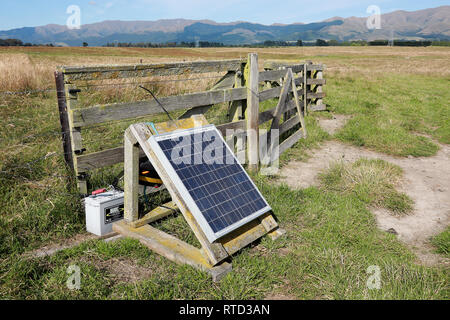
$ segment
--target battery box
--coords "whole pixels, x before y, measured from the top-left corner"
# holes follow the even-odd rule
[[[112,224],[117,221],[122,220],[124,215],[124,192],[113,190],[84,198],[85,200],[86,228],[88,232],[101,236],[112,232]]]

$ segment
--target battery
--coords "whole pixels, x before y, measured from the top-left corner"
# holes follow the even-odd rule
[[[123,219],[124,213],[124,193],[121,191],[113,190],[111,191],[89,196],[85,198],[86,229],[86,230],[91,233],[101,236],[112,232],[112,223]]]

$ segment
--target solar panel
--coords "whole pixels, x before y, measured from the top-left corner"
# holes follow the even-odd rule
[[[232,152],[220,133],[214,125],[208,125],[199,128],[195,128],[157,135],[150,137],[149,142],[153,150],[185,201],[188,208],[192,213],[210,242],[214,241],[272,209],[268,204]]]

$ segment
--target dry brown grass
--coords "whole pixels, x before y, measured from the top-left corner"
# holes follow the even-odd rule
[[[49,86],[51,72],[48,65],[42,62],[38,63],[33,62],[28,55],[21,53],[17,54],[5,54],[1,55],[0,64],[0,91],[19,91],[32,90],[38,88],[48,88]]]
[[[223,73],[208,73],[200,75],[196,74],[176,76],[160,77],[134,78],[128,78],[122,79],[97,81],[86,84],[80,83],[80,86],[87,85],[84,88],[84,94],[79,98],[82,98],[80,105],[82,106],[124,101],[137,101],[149,98],[149,94],[145,91],[137,87],[141,85],[149,89],[155,94],[160,97],[181,94],[185,94],[207,90],[213,86],[223,75]]]
[[[249,52],[258,52],[261,69],[265,60],[272,59],[297,62],[307,60],[325,63],[330,74],[345,72],[347,74],[357,73],[362,76],[369,78],[375,74],[382,75],[393,73],[420,74],[446,76],[450,75],[450,49],[443,47],[410,48],[404,47],[296,47],[282,48],[132,48],[78,48],[22,47],[14,48],[0,48],[0,91],[20,91],[54,87],[53,72],[58,65],[71,65],[75,66],[86,65],[154,63],[195,60],[245,58]],[[183,82],[180,86],[174,85],[168,92],[180,92],[182,86],[185,90],[186,86]],[[191,87],[195,88],[198,84],[192,83]]]

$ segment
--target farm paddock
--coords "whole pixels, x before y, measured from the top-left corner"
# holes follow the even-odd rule
[[[415,185],[401,169],[401,162],[408,160],[422,162],[445,177],[448,173],[449,116],[449,50],[445,48],[335,48],[210,49],[61,48],[28,48],[0,49],[0,91],[23,91],[50,87],[54,84],[53,73],[57,65],[113,63],[148,63],[206,59],[239,59],[254,51],[258,53],[260,63],[274,58],[286,61],[319,61],[326,65],[326,103],[330,112],[310,115],[305,119],[309,139],[301,140],[281,158],[281,174],[294,162],[324,161],[323,157],[314,158],[314,153],[336,144],[357,148],[364,156],[368,150],[383,155],[380,161],[351,159],[350,164],[317,167],[316,182],[298,187],[282,184],[283,177],[253,176],[254,180],[276,213],[280,224],[288,231],[285,240],[273,242],[267,237],[233,257],[234,271],[218,283],[212,283],[207,275],[192,268],[173,264],[132,240],[99,241],[84,233],[84,218],[77,194],[75,181],[68,183],[61,145],[55,92],[0,96],[1,118],[0,193],[2,208],[0,219],[0,296],[7,298],[134,298],[142,299],[205,298],[230,299],[234,298],[349,299],[448,299],[448,212],[442,199],[449,191],[449,185],[437,180],[429,186],[439,195],[433,198],[444,212],[432,233],[425,236],[419,249],[405,241],[401,229],[394,228],[397,234],[385,231],[389,225],[378,226],[375,214],[380,211],[395,219],[412,218],[419,209],[423,213],[437,208],[417,207],[418,202],[408,191]],[[93,128],[85,143],[98,148],[119,143],[124,125]],[[77,264],[82,271],[82,289],[73,291],[66,288],[67,266]],[[192,235],[180,218],[163,221],[160,227],[170,232],[177,232],[187,241],[193,241]],[[372,265],[381,267],[381,290],[367,289],[367,268]],[[98,171],[93,178],[93,188],[109,184],[120,168]],[[346,124],[331,134],[321,128],[321,123],[339,115],[347,115]],[[180,84],[159,88],[160,94],[193,90],[197,85],[194,81],[191,88]],[[107,89],[92,95],[100,104],[106,99],[118,99],[116,90]],[[121,94],[140,98],[135,91],[123,89]],[[68,248],[49,256],[44,255],[59,246]],[[432,179],[437,174],[424,172],[422,179]],[[110,141],[100,144],[98,136],[108,136]],[[348,183],[351,177],[359,177],[358,183]],[[423,252],[432,259],[421,259]]]

